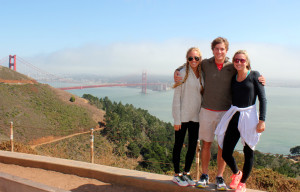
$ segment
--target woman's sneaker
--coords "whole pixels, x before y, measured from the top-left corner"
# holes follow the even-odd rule
[[[174,176],[172,181],[180,186],[184,186],[184,187],[189,185],[189,183],[183,178],[183,174],[181,173],[177,174],[179,175]]]
[[[246,192],[246,185],[247,184],[243,183],[240,182],[237,187],[236,192]]]
[[[223,177],[216,177],[216,180],[217,190],[225,191],[226,189],[227,191],[227,187],[224,181]]]
[[[199,181],[196,183],[196,187],[203,188],[209,187],[208,186],[209,180],[209,176],[206,174],[202,174]]]
[[[187,181],[190,186],[195,186],[196,185],[195,181],[191,178],[190,173],[190,172],[185,173],[187,174],[183,174],[183,179],[184,177],[185,181]]]
[[[240,171],[236,174],[234,174],[230,177],[232,178],[232,182],[230,184],[230,188],[232,189],[236,189],[238,185],[239,184],[242,177],[242,172]]]

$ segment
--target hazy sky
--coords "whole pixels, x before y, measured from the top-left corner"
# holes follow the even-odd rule
[[[191,1],[173,0],[80,0],[25,0],[0,0],[0,24],[1,28],[0,43],[0,59],[16,54],[37,67],[53,74],[63,74],[86,73],[105,75],[140,74],[144,69],[150,74],[172,74],[175,68],[184,63],[187,49],[193,46],[199,47],[205,58],[211,57],[210,42],[218,36],[226,37],[230,43],[228,55],[231,59],[234,52],[239,49],[245,49],[249,52],[252,68],[257,70],[267,78],[295,79],[300,80],[300,63],[298,59],[300,52],[300,0],[253,0],[249,1],[223,0],[197,0]]]

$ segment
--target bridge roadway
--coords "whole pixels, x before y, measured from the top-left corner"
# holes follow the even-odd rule
[[[172,177],[164,175],[150,173],[113,167],[71,160],[50,157],[5,151],[0,151],[0,192],[5,191],[43,192],[50,191],[57,191],[61,192],[66,191],[82,192],[89,191],[109,191],[113,192],[117,191],[132,192],[144,191],[175,192],[185,192],[215,191],[215,187],[212,183],[206,190],[192,187],[180,187],[171,182]],[[39,181],[33,181],[34,177],[29,178],[30,180],[21,178],[20,174],[24,168],[33,175],[34,173],[33,169],[43,171],[48,171],[47,175],[51,177],[57,177],[59,178],[48,178],[48,180],[62,179],[63,183],[74,182],[77,176],[81,177],[83,179],[94,179],[87,182],[89,182],[73,188],[65,188],[56,185],[48,186],[52,182],[45,184],[39,183]],[[16,171],[15,174],[20,176],[20,177],[1,172],[5,171],[5,166],[15,166]],[[35,176],[36,179],[41,178],[44,174],[37,172]],[[256,190],[247,189],[247,192],[259,192]],[[50,175],[56,171],[56,175]],[[60,178],[57,175],[60,174]]]
[[[138,86],[142,86],[147,85],[145,86],[152,85],[160,85],[164,83],[134,83],[130,84],[126,83],[122,83],[120,84],[108,84],[92,85],[75,86],[69,87],[65,87],[59,88],[57,89],[66,90],[80,89],[91,88],[108,87],[121,87]]]

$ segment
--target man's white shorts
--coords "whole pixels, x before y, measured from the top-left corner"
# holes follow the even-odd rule
[[[213,142],[215,134],[214,133],[217,126],[223,116],[226,112],[227,111],[214,111],[208,110],[204,108],[201,108],[199,116],[200,127],[199,128],[199,140],[203,140],[207,142]]]

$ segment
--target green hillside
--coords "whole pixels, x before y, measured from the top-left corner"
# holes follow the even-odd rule
[[[6,67],[0,66],[0,79],[11,80],[33,80],[33,79],[27,76],[10,69]]]
[[[0,130],[1,140],[8,140],[10,133],[10,122],[13,122],[14,132],[14,140],[18,142],[28,143],[40,138],[50,136],[54,137],[68,135],[72,133],[84,131],[96,126],[98,122],[94,121],[92,117],[93,115],[91,111],[84,107],[80,106],[77,102],[63,101],[57,94],[51,86],[39,83],[33,84],[14,84],[0,83]],[[31,79],[23,75],[4,67],[0,67],[0,78],[2,79],[6,78],[10,80],[26,80]],[[66,95],[70,95],[68,92]]]

